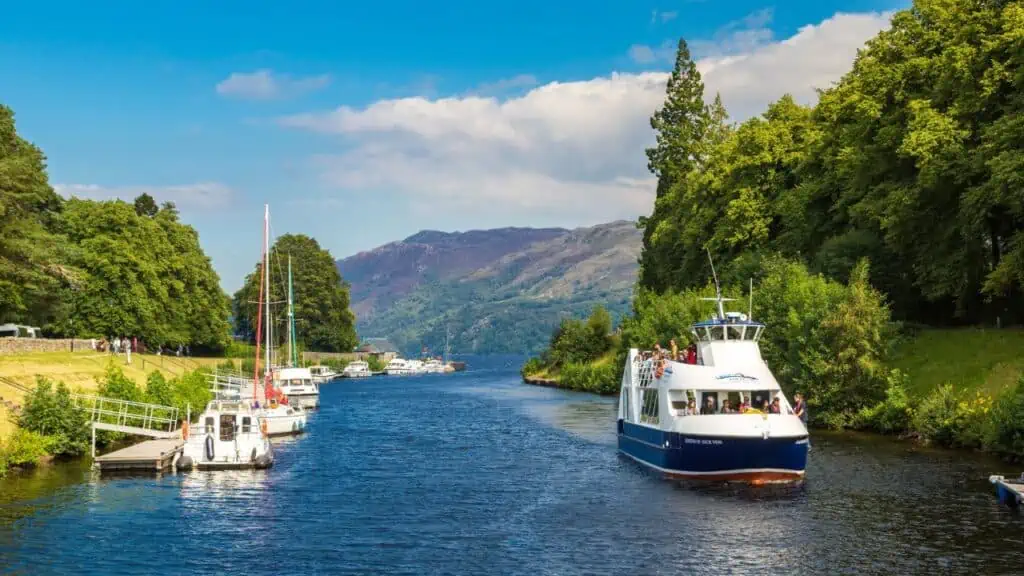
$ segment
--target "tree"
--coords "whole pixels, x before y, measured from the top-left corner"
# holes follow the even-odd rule
[[[16,321],[42,323],[49,318],[62,279],[74,277],[74,271],[63,265],[58,257],[61,251],[61,244],[48,228],[60,214],[62,201],[49,185],[46,170],[45,157],[39,149],[19,136],[16,131],[13,110],[0,104],[0,321]]]
[[[699,147],[711,124],[711,113],[704,101],[704,86],[695,63],[692,59],[686,41],[680,39],[674,68],[667,82],[665,104],[652,117],[650,123],[656,134],[656,146],[647,150],[648,168],[658,179],[655,204],[651,217],[640,218],[639,224],[644,230],[641,260],[640,284],[659,291],[668,288],[673,256],[671,248],[676,234],[669,216],[672,212],[674,189],[703,161],[704,151]]]
[[[359,343],[354,329],[355,318],[349,307],[349,288],[342,278],[328,250],[322,249],[315,239],[302,235],[285,234],[276,240],[270,252],[270,294],[263,296],[273,302],[281,303],[287,299],[287,265],[291,257],[295,328],[297,341],[312,350],[335,352],[349,352]],[[234,296],[233,303],[236,331],[254,341],[258,310],[256,303],[259,297],[262,263],[258,263],[254,272],[247,276],[244,285]],[[287,311],[282,305],[275,304],[273,331],[276,346],[287,342]]]
[[[135,210],[137,215],[153,217],[158,213],[159,209],[154,199],[148,193],[143,193],[135,198],[134,203]]]

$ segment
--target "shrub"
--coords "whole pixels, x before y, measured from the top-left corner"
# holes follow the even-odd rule
[[[84,454],[89,448],[89,424],[86,414],[73,401],[69,391],[63,382],[58,382],[55,389],[51,381],[39,376],[36,387],[26,397],[24,406],[18,420],[18,425],[24,430],[51,438],[48,448],[54,456],[76,456]]]
[[[561,386],[569,389],[590,392],[598,394],[614,394],[619,390],[620,382],[616,367],[610,363],[591,363],[587,364],[571,363],[564,366],[560,373],[559,382]]]
[[[989,440],[990,445],[997,451],[1018,456],[1024,456],[1024,376],[1022,376],[1015,387],[1007,389],[997,400],[994,404],[991,419],[993,424]]]
[[[540,358],[534,357],[528,359],[520,369],[520,373],[523,377],[527,377],[545,370],[544,362]]]
[[[852,427],[859,429],[870,430],[887,434],[902,434],[910,430],[914,414],[912,403],[906,391],[906,386],[908,379],[905,374],[895,370],[890,377],[885,399],[873,406],[862,408],[853,420]]]
[[[32,467],[38,464],[42,458],[49,453],[53,442],[50,438],[36,432],[24,429],[17,429],[0,448],[0,459],[5,463],[1,467],[5,469],[10,466],[17,467]]]

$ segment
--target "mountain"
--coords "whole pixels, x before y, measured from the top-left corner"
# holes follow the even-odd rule
[[[571,230],[556,228],[507,228],[449,233],[429,230],[338,261],[339,270],[351,287],[351,306],[357,317],[357,330],[362,337],[386,337],[408,355],[418,352],[423,345],[438,354],[443,351],[446,329],[450,329],[452,353],[535,353],[545,346],[556,324],[566,315],[585,317],[597,303],[605,306],[617,317],[628,311],[640,255],[641,233],[632,221],[615,222]]]

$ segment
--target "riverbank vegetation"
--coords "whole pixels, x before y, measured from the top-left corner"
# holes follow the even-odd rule
[[[631,346],[646,349],[674,337],[681,347],[688,343],[688,323],[711,315],[712,307],[696,298],[710,295],[708,251],[713,257],[727,295],[738,297],[753,278],[755,319],[769,324],[761,349],[788,394],[805,391],[814,425],[916,435],[926,441],[1024,455],[1024,390],[1019,347],[1012,360],[999,360],[999,374],[984,376],[985,343],[961,329],[950,343],[927,327],[1008,326],[1024,322],[1024,199],[1021,195],[1024,156],[1024,6],[1019,2],[917,0],[865,46],[841,81],[821,92],[817,105],[807,107],[784,95],[760,116],[733,125],[720,99],[709,98],[684,40],[680,42],[664,105],[651,119],[657,144],[647,151],[650,168],[659,180],[652,215],[642,219],[643,251],[632,316],[623,320],[618,355]],[[548,351],[523,372],[553,368]],[[933,359],[941,365],[964,362],[954,370],[926,368]],[[608,381],[590,388],[614,391],[618,382]]]
[[[35,466],[47,459],[65,459],[83,456],[90,450],[90,429],[88,417],[84,410],[73,401],[70,388],[63,382],[39,376],[36,384],[23,398],[24,403],[16,417],[17,428],[5,438],[0,439],[0,477],[11,467],[27,468]],[[112,357],[106,365],[103,375],[95,383],[96,393],[104,397],[166,406],[178,409],[178,419],[184,419],[191,408],[191,416],[194,421],[212,398],[206,370],[196,369],[168,379],[158,370],[150,371],[142,387],[126,374]],[[97,435],[97,446],[106,446],[123,439],[125,434],[100,431]],[[156,410],[153,416],[171,418],[171,412],[163,414]]]

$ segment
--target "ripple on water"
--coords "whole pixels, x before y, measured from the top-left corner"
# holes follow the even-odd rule
[[[275,467],[268,471],[196,472],[152,478],[99,479],[80,469],[4,482],[0,498],[0,565],[19,573],[149,574],[157,557],[160,573],[283,574],[702,574],[723,573],[802,574],[1019,573],[1024,559],[1024,521],[998,505],[985,478],[998,464],[966,454],[924,450],[878,438],[815,434],[808,479],[804,487],[763,489],[677,484],[658,480],[615,452],[615,400],[523,385],[512,370],[493,370],[442,377],[369,379],[322,386],[322,409],[310,415],[308,432],[298,438],[275,440]]]

